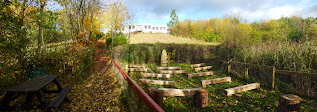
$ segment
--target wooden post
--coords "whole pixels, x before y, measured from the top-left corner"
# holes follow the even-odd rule
[[[296,112],[300,111],[301,105],[301,98],[295,95],[291,94],[288,94],[280,96],[278,107],[278,111],[281,112]]]
[[[248,67],[246,63],[244,64],[245,70],[245,78],[249,79],[248,78]]]
[[[156,91],[155,94],[156,98],[156,102],[162,109],[163,104],[164,92],[165,91]]]
[[[197,90],[194,96],[193,97],[194,103],[193,103],[196,108],[202,108],[207,107],[208,103],[208,91],[205,89],[199,88],[198,92]]]
[[[228,64],[228,74],[230,74],[231,70],[231,61],[229,59]]]
[[[155,101],[156,101],[156,97],[155,94],[158,88],[159,87],[150,87],[149,92],[148,93],[151,98]]]
[[[276,69],[274,65],[273,67],[272,76],[272,90],[274,90],[274,86],[275,78],[275,73]]]

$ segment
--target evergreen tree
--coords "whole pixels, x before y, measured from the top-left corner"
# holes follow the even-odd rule
[[[172,27],[176,24],[178,23],[178,16],[176,14],[175,9],[173,9],[170,15],[171,20],[169,22],[167,25],[168,27]]]

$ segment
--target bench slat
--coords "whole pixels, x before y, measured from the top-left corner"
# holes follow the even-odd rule
[[[209,72],[204,72],[196,73],[192,73],[188,74],[188,78],[191,79],[193,77],[200,76],[204,76],[213,75],[213,72],[211,71]]]
[[[227,96],[231,96],[233,94],[242,92],[254,89],[259,89],[260,87],[260,83],[253,83],[251,84],[245,85],[237,87],[226,89],[225,89]]]
[[[206,87],[206,85],[210,84],[214,84],[224,82],[229,82],[230,84],[231,80],[231,77],[222,77],[224,78],[219,78],[207,80],[202,80],[201,83],[204,88]]]

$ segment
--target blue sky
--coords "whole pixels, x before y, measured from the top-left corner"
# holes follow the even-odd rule
[[[174,8],[179,19],[181,21],[188,19],[194,20],[199,19],[222,18],[226,15],[237,15],[250,22],[258,21],[270,19],[277,19],[283,16],[290,16],[295,15],[300,16],[304,18],[309,17],[317,17],[317,0],[124,0],[125,3],[129,11],[136,13],[136,17],[137,23],[150,23],[158,25],[160,24],[165,25],[170,19],[169,15]]]

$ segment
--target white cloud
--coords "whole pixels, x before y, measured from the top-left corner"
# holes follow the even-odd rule
[[[221,17],[223,15],[233,13],[238,14],[245,19],[250,21],[266,19],[277,19],[284,15],[284,16],[299,15],[306,17],[311,16],[316,17],[317,13],[315,13],[317,10],[317,1],[305,0],[127,0],[126,3],[128,8],[136,10],[141,15],[140,18],[144,18],[143,20],[149,21],[151,20],[160,21],[168,21],[169,15],[172,9],[176,9],[176,12],[179,17],[179,20],[190,19],[205,19],[217,17]]]

